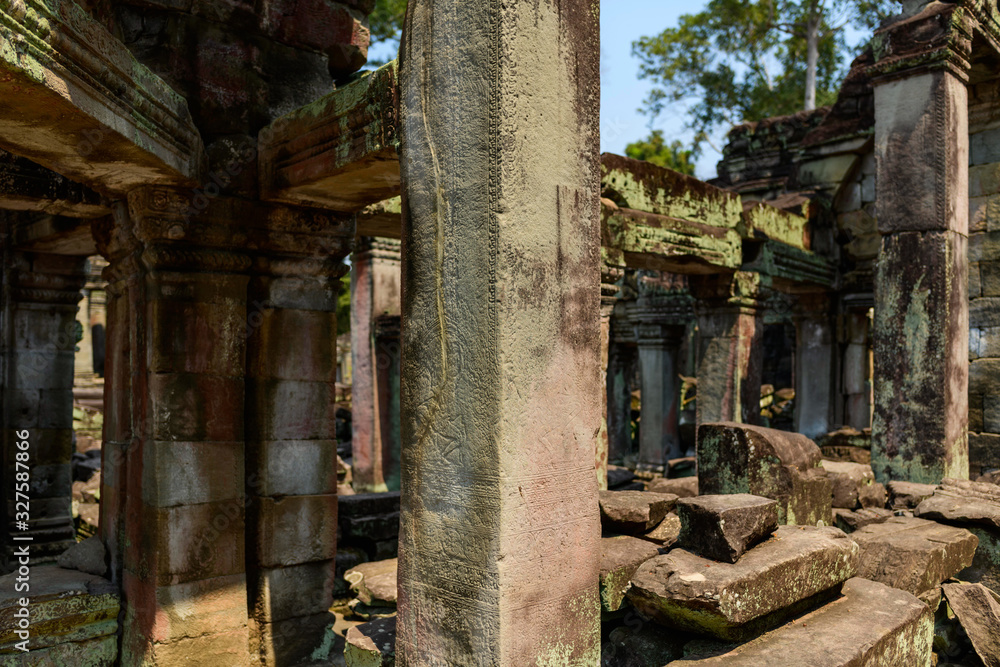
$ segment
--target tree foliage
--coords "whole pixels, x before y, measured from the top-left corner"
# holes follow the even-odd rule
[[[655,36],[643,37],[633,43],[633,53],[640,61],[639,78],[651,80],[654,85],[642,111],[655,118],[669,106],[684,105],[688,115],[688,126],[702,137],[721,126],[793,113],[815,104],[824,105],[834,101],[849,51],[845,41],[845,29],[850,26],[869,30],[895,11],[897,3],[886,0],[710,0],[702,12],[681,16],[679,24]],[[812,79],[811,93],[806,80]]]
[[[682,143],[676,140],[668,145],[664,139],[662,130],[655,130],[645,139],[628,144],[625,149],[626,155],[631,158],[646,161],[688,175],[694,175],[696,154],[692,149],[686,149]]]
[[[377,0],[374,8],[369,17],[369,25],[371,37],[371,46],[383,43],[394,43],[397,47],[401,36],[402,26],[405,15],[407,4],[406,0]],[[372,65],[380,65],[385,63],[372,61]]]

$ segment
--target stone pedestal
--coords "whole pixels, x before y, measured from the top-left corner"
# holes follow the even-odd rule
[[[795,359],[795,390],[794,431],[815,439],[833,430],[832,417],[834,405],[834,347],[836,340],[832,324],[829,299],[824,295],[810,296],[804,295],[799,299],[797,311],[794,316],[796,332]]]
[[[599,524],[594,458],[600,425],[600,288],[598,123],[599,37],[596,4],[575,0],[552,3],[472,3],[461,0],[411,2],[400,55],[404,254],[402,415],[403,460],[396,661],[401,665],[597,665],[600,659]]]
[[[75,346],[77,338],[76,313],[84,280],[84,258],[19,252],[4,247],[5,302],[2,311],[4,363],[2,384],[3,410],[3,455],[2,482],[5,519],[2,528],[4,548],[0,560],[0,570],[15,565],[10,559],[14,547],[28,545],[33,564],[52,559],[75,542],[75,530],[71,513],[73,436],[72,397]],[[25,461],[17,444],[24,441],[28,442]],[[12,536],[31,539],[14,543]]]
[[[379,338],[377,322],[380,318],[398,316],[400,312],[400,242],[390,239],[362,237],[352,257],[351,283],[352,401],[352,420],[353,486],[358,493],[399,490],[398,387],[392,387],[392,377],[398,373],[398,342],[394,346],[390,336]],[[387,484],[385,467],[393,467],[392,489]],[[389,456],[387,461],[382,455],[387,449]]]
[[[875,405],[872,433],[872,466],[879,482],[897,479],[935,484],[945,477],[968,478],[968,316],[967,265],[969,136],[968,131],[968,97],[964,71],[938,63],[941,69],[902,70],[875,79],[878,225],[882,238],[875,283],[874,359]]]
[[[760,421],[760,388],[761,384],[763,320],[761,316],[761,287],[759,274],[748,272],[737,272],[733,274],[692,277],[690,282],[692,292],[698,300],[696,307],[700,340],[700,360],[698,372],[697,407],[697,423],[728,421],[756,424]]]

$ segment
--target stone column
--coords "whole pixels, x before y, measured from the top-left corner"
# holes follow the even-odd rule
[[[600,288],[598,124],[599,40],[597,5],[587,0],[533,3],[468,2],[464,0],[418,0],[410,3],[400,52],[403,203],[403,464],[396,656],[399,665],[598,665],[600,658],[598,571],[600,533],[594,459],[600,423]]]
[[[836,341],[831,319],[830,302],[826,295],[801,295],[794,316],[796,335],[794,375],[795,383],[794,430],[814,439],[831,431],[834,405],[834,346]]]
[[[845,425],[862,431],[872,426],[872,403],[871,352],[869,306],[865,308],[866,300],[860,308],[846,306],[842,315],[841,338],[842,352],[841,365],[841,391],[843,403],[843,415],[840,421]]]
[[[6,520],[3,525],[4,541],[3,560],[5,565],[14,547],[27,544],[34,564],[50,560],[75,543],[75,530],[71,512],[73,435],[72,394],[77,327],[75,317],[85,278],[84,270],[85,258],[13,251],[7,250],[4,263],[7,300],[2,317],[6,366],[3,381],[3,440],[4,463],[2,475]],[[14,443],[28,441],[27,460],[17,457],[22,452]],[[14,542],[12,536],[29,537],[30,541]],[[25,492],[27,496],[15,496],[15,492]],[[27,481],[27,489],[19,485]]]
[[[959,66],[960,56],[946,49],[949,59],[912,69],[894,70],[875,78],[875,138],[878,228],[882,238],[875,279],[874,360],[874,418],[872,428],[872,466],[878,481],[903,480],[937,484],[943,477],[964,478],[968,477],[968,296],[967,292],[968,178],[969,147],[967,73]]]
[[[610,356],[610,343],[613,311],[618,299],[619,288],[616,283],[622,277],[623,269],[611,265],[602,258],[601,269],[601,304],[600,308],[601,338],[600,366],[601,372],[601,387],[607,387]],[[610,455],[610,443],[608,405],[608,391],[601,391],[602,419],[596,450],[595,465],[599,487],[603,490],[607,489],[607,473]]]
[[[375,320],[373,329],[375,358],[374,365],[378,422],[378,439],[381,444],[382,475],[387,491],[400,491],[400,460],[401,456],[400,433],[400,370],[401,366],[400,319],[399,315],[383,315]]]
[[[697,395],[697,424],[728,421],[752,424],[759,424],[763,325],[760,274],[740,271],[733,274],[693,277],[690,282],[692,291],[698,301],[696,307],[699,327],[700,349]]]
[[[609,445],[609,462],[621,466],[632,450],[631,417],[631,393],[633,389],[631,383],[638,365],[638,353],[634,338],[635,334],[625,315],[626,304],[620,303],[616,307],[611,319],[611,341],[609,347],[606,388],[606,409]]]
[[[641,367],[641,412],[639,457],[636,466],[637,472],[659,474],[664,472],[668,460],[683,456],[679,432],[680,381],[678,375],[678,353],[686,330],[685,321],[690,315],[689,305],[668,296],[642,296],[630,310],[630,315],[636,325],[639,360]]]
[[[332,603],[337,533],[337,447],[335,430],[336,348],[336,310],[341,276],[348,268],[341,263],[353,243],[354,217],[259,205],[247,218],[260,225],[260,243],[252,231],[249,237],[255,252],[249,291],[245,334],[246,346],[247,564],[251,653],[256,665],[282,667],[331,658],[326,640],[335,617],[327,611]],[[265,235],[272,228],[282,234]]]
[[[245,212],[225,208],[211,215],[193,215],[183,192],[159,188],[142,188],[129,194],[127,207],[118,205],[113,224],[97,225],[98,249],[109,261],[109,370],[106,380],[105,440],[101,532],[112,554],[112,573],[122,588],[124,609],[121,660],[123,664],[173,665],[196,656],[202,664],[249,665],[244,530],[244,387],[246,300],[250,257],[232,249],[247,247]]]
[[[378,396],[386,390],[379,385],[378,352],[375,337],[375,320],[383,315],[400,315],[400,265],[399,242],[391,239],[361,237],[352,256],[351,273],[352,422],[353,486],[357,492],[378,492],[387,490],[382,458],[383,446],[383,434],[382,423],[387,415],[383,415]]]

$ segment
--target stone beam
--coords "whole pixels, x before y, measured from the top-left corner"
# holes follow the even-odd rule
[[[203,146],[184,99],[133,57],[129,50],[73,0],[8,0],[0,4],[0,146],[103,193],[122,194],[142,184],[184,184],[197,179],[203,164]]]
[[[83,185],[74,182],[21,156],[0,150],[0,208],[8,210],[45,213],[51,215],[91,218],[107,215],[111,212],[97,193]]]
[[[396,656],[400,665],[597,665],[600,661],[600,533],[594,460],[600,424],[599,80],[598,5],[590,0],[531,2],[416,0],[409,4],[400,59],[403,182],[405,186],[403,277],[402,488]]]
[[[398,120],[397,65],[395,60],[371,74],[364,74],[356,81],[325,96],[309,105],[276,120],[259,134],[260,196],[266,200],[352,212],[400,194],[400,186],[397,130]]]
[[[364,207],[357,215],[357,233],[359,237],[373,237],[399,239],[401,235],[401,200],[399,196]]]
[[[13,245],[22,251],[74,256],[88,256],[97,254],[97,247],[91,229],[91,221],[85,219],[46,215],[33,218],[19,220],[12,230]]]

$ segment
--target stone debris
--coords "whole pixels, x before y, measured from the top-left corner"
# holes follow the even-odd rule
[[[967,530],[917,518],[893,517],[884,522],[865,526],[852,533],[851,538],[861,547],[858,576],[883,583],[916,595],[934,588],[970,565],[978,544],[977,537]]]
[[[396,617],[375,620],[349,628],[346,633],[346,642],[344,656],[347,667],[395,667]]]
[[[679,548],[643,563],[635,573],[627,597],[640,612],[662,625],[731,641],[745,641],[815,604],[818,598],[834,595],[842,582],[856,574],[859,546],[838,529],[829,527],[780,526],[770,539],[751,549],[735,564],[715,562]]]
[[[633,574],[641,564],[661,553],[660,548],[654,543],[645,539],[628,536],[601,538],[600,593],[603,612],[617,611],[621,606]]]
[[[642,538],[666,547],[671,547],[676,543],[681,529],[681,522],[678,516],[675,512],[671,512],[651,531],[645,534]]]
[[[870,428],[862,431],[848,427],[843,428],[820,437],[816,441],[821,450],[824,459],[832,461],[871,464],[871,437]]]
[[[362,563],[344,572],[344,578],[349,584],[351,589],[363,604],[375,607],[395,607],[397,600],[397,572],[398,560],[394,558],[381,561]]]
[[[619,466],[608,465],[607,476],[607,481],[608,489],[615,490],[632,482],[636,477],[634,473],[627,468]]]
[[[681,522],[681,529],[678,539],[678,545],[686,550],[714,560],[735,564],[747,550],[771,535],[778,527],[777,501],[747,494],[710,495],[678,500],[677,512]]]
[[[834,525],[842,530],[846,533],[852,533],[862,527],[868,525],[878,523],[883,523],[894,516],[893,511],[882,508],[878,508],[851,510],[837,508],[833,510],[834,518]]]
[[[875,484],[874,474],[870,466],[858,463],[836,462],[822,459],[821,465],[828,472],[833,488],[833,507],[853,510],[862,506],[860,495],[863,489]],[[884,507],[884,497],[882,503]]]
[[[1000,602],[997,595],[981,584],[944,584],[942,588],[949,605],[954,612],[978,654],[986,667],[1000,667]]]
[[[832,524],[832,484],[826,472],[820,465],[821,453],[815,443],[803,435],[743,424],[721,422],[704,424],[699,429],[698,461],[700,493],[705,494],[748,493],[778,500],[778,523],[808,525]]]
[[[57,560],[57,564],[62,568],[75,570],[94,575],[103,576],[107,573],[106,550],[102,541],[97,535],[76,544],[60,555]]]
[[[602,648],[601,667],[660,667],[683,656],[686,643],[690,641],[690,636],[672,631],[665,631],[661,626],[648,623],[631,623],[616,628],[610,632]]]
[[[852,578],[843,585],[840,597],[778,628],[723,654],[701,659],[687,652],[685,659],[668,664],[677,667],[713,666],[744,667],[801,667],[806,664],[826,667],[885,666],[930,666],[932,658],[933,621],[931,612],[924,603],[909,593],[866,579]]]
[[[647,491],[659,493],[667,493],[675,495],[679,498],[685,498],[699,496],[698,481],[698,477],[684,477],[682,478],[658,478],[651,481],[647,486]]]
[[[599,497],[602,526],[606,530],[629,535],[640,536],[650,531],[657,526],[674,506],[677,500],[677,495],[654,493],[639,491],[601,491]]]
[[[996,485],[1000,485],[1000,470],[992,470],[982,474],[975,480],[979,483],[987,483]]]
[[[876,482],[871,484],[862,486],[859,492],[859,502],[862,508],[869,509],[880,509],[885,508],[887,501],[887,491],[884,485]]]
[[[888,482],[887,487],[890,507],[894,509],[914,509],[919,505],[921,501],[933,495],[935,489],[935,485],[929,484],[923,484],[895,480]]]

